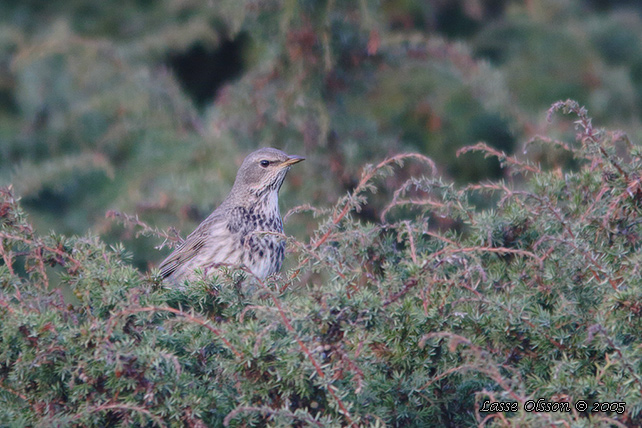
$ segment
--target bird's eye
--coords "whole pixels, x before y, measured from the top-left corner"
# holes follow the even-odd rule
[[[260,166],[264,168],[268,167],[270,165],[270,161],[266,160],[261,160],[260,162]]]

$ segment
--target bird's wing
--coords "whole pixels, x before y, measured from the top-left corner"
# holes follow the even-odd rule
[[[195,239],[187,240],[165,259],[159,266],[162,278],[165,279],[171,275],[180,267],[196,256],[204,244],[204,237],[195,237]]]
[[[216,211],[200,224],[195,231],[190,234],[181,245],[174,250],[159,266],[163,280],[172,275],[178,269],[183,266],[195,257],[196,257],[206,244],[209,238],[209,228],[213,227],[213,224],[222,220]]]

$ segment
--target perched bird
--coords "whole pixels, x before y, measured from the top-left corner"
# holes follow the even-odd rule
[[[278,206],[278,193],[290,166],[303,160],[301,156],[290,156],[279,150],[272,148],[262,148],[248,155],[241,165],[230,193],[220,206],[209,215],[160,265],[161,276],[169,282],[175,284],[192,277],[195,269],[200,267],[203,271],[223,265],[245,266],[258,278],[263,279],[279,270],[283,262],[285,243],[278,234],[283,233],[283,225]]]

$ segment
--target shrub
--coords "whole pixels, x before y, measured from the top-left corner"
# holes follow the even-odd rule
[[[130,255],[120,246],[108,246],[95,236],[37,235],[9,187],[2,191],[0,291],[0,421],[15,426],[448,426],[641,425],[642,371],[640,237],[642,198],[640,150],[621,133],[595,129],[584,108],[571,101],[556,103],[551,110],[577,115],[578,140],[574,143],[542,138],[529,143],[561,148],[575,158],[576,170],[545,170],[542,166],[510,156],[482,144],[469,148],[496,157],[508,171],[529,178],[522,190],[502,181],[458,187],[433,176],[432,161],[420,155],[399,155],[364,168],[358,186],[329,209],[295,208],[291,216],[310,211],[319,224],[307,243],[288,239],[291,252],[298,256],[298,265],[262,283],[240,270],[194,281],[183,290],[163,288],[157,271],[142,275],[130,266]],[[395,192],[379,222],[364,222],[356,216],[382,177],[390,176],[403,161],[428,166],[431,174],[411,179]],[[570,403],[570,412],[528,412],[523,409],[539,399]],[[485,400],[518,402],[518,412],[483,413],[479,411]],[[590,412],[594,403],[621,402],[626,405],[607,412]],[[481,194],[492,202],[493,209],[477,209],[472,201]],[[142,232],[172,237],[172,233],[157,232],[131,217],[124,217],[143,226]],[[74,293],[66,297],[53,284],[56,278]],[[579,399],[588,403],[588,411],[576,410]]]

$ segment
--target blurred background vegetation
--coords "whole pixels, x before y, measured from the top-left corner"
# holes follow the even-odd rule
[[[401,0],[379,1],[303,0],[123,1],[71,0],[50,2],[7,0],[0,3],[0,185],[12,183],[39,231],[82,235],[90,228],[110,242],[124,241],[141,270],[155,264],[166,254],[153,249],[159,239],[132,239],[132,232],[104,217],[110,208],[137,215],[157,227],[176,226],[185,236],[227,195],[243,156],[259,146],[271,146],[308,157],[306,162],[293,169],[282,192],[284,211],[298,204],[329,205],[355,185],[362,165],[400,152],[417,151],[434,158],[444,175],[463,183],[502,176],[497,162],[478,155],[454,156],[458,148],[481,141],[506,152],[521,153],[525,143],[537,135],[564,136],[574,132],[569,122],[546,124],[545,111],[558,99],[574,98],[587,107],[597,123],[624,129],[634,141],[642,135],[642,4],[636,1],[578,0]],[[305,214],[289,218],[285,231],[302,237],[312,229]],[[527,156],[554,167],[571,162],[560,155],[533,151]],[[385,183],[390,189],[418,171],[407,170]],[[360,215],[374,221],[381,210],[375,203]]]

